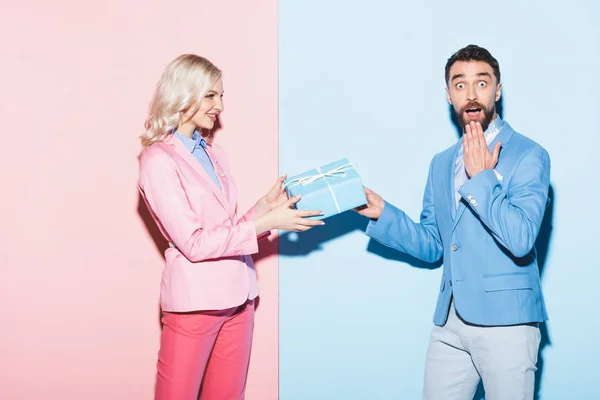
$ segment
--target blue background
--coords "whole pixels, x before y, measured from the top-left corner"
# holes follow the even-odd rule
[[[430,158],[459,140],[445,95],[444,68],[448,56],[471,42],[487,48],[499,60],[503,86],[501,115],[518,131],[544,145],[552,159],[551,187],[552,205],[547,212],[539,241],[542,281],[551,321],[542,326],[543,340],[540,352],[537,397],[552,400],[600,398],[600,358],[598,305],[600,213],[600,173],[596,156],[599,145],[600,6],[593,0],[561,2],[551,6],[548,2],[428,2],[279,0],[280,172],[292,175],[344,157],[356,163],[365,184],[418,220]],[[326,225],[302,234],[284,234],[280,241],[279,293],[280,299],[280,400],[331,399],[421,399],[425,357],[441,270],[370,241],[363,233],[367,221],[352,211],[327,219]]]

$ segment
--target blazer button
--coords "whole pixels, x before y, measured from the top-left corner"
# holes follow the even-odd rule
[[[454,244],[451,246],[451,250],[453,251],[457,251],[458,249],[458,245]]]

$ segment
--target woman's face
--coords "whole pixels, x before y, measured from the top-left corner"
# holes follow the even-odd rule
[[[222,79],[218,79],[212,88],[209,90],[201,101],[198,111],[194,114],[190,120],[198,129],[210,130],[213,128],[218,115],[223,109],[223,103],[222,99],[223,95],[223,84]]]

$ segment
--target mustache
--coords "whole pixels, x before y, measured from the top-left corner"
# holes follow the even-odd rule
[[[460,113],[463,114],[467,110],[473,108],[478,108],[482,110],[486,115],[487,113],[487,108],[483,105],[475,101],[476,102],[471,102],[467,104],[460,109]]]

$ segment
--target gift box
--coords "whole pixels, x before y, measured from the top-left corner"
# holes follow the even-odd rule
[[[284,182],[285,191],[289,197],[300,195],[301,199],[296,204],[296,208],[300,210],[313,210],[322,211],[324,215],[307,218],[316,219],[323,219],[363,205],[367,203],[366,197],[361,179],[353,164],[346,159],[342,159],[288,178]]]

